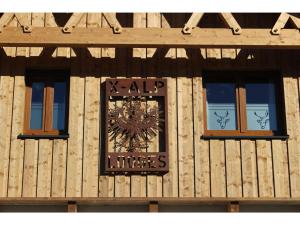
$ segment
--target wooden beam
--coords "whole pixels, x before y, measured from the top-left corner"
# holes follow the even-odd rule
[[[242,30],[240,26],[231,13],[220,13],[221,16],[223,20],[227,25],[227,26],[231,28],[234,34],[241,34]]]
[[[239,202],[232,202],[228,203],[227,207],[227,211],[230,212],[239,212],[240,211]]]
[[[190,18],[186,24],[185,25],[182,31],[185,34],[191,34],[192,30],[193,29],[198,25],[200,21],[204,14],[205,13],[192,13],[191,17]]]
[[[114,197],[116,198],[108,197],[72,197],[68,198],[62,197],[22,197],[18,198],[12,197],[0,197],[0,205],[21,205],[34,204],[39,205],[56,204],[65,205],[69,203],[76,202],[76,204],[95,204],[116,205],[120,204],[137,205],[146,205],[150,202],[158,202],[158,204],[193,204],[197,205],[218,204],[228,204],[232,202],[239,202],[239,204],[248,205],[262,205],[266,204],[283,205],[300,205],[300,198],[235,198],[229,198],[223,197],[219,198],[215,198],[183,197],[180,198],[176,197],[157,197],[153,198],[141,197]]]
[[[77,212],[77,203],[73,201],[69,201],[68,204],[68,212],[75,213],[73,212]]]
[[[71,33],[74,28],[78,25],[82,18],[86,13],[73,13],[71,17],[70,17],[68,21],[63,28],[64,29],[62,29],[64,33]]]
[[[122,34],[114,34],[110,28],[74,28],[73,32],[66,34],[61,31],[61,28],[55,27],[34,27],[32,33],[23,33],[22,29],[17,27],[5,27],[0,35],[0,46],[11,47],[9,46],[22,47],[150,47],[148,48],[163,47],[190,48],[210,47],[225,48],[266,48],[270,49],[287,48],[293,49],[300,48],[300,32],[296,29],[283,29],[280,35],[272,35],[269,29],[243,29],[242,35],[233,35],[230,29],[214,28],[195,28],[192,35],[184,35],[181,28],[124,28]]]
[[[149,212],[159,212],[159,208],[158,203],[157,201],[150,201],[149,204]]]

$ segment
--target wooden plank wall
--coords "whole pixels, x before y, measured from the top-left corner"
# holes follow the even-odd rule
[[[300,197],[300,125],[299,102],[300,69],[295,60],[300,55],[295,51],[256,51],[233,49],[136,49],[90,48],[89,50],[64,48],[52,49],[30,48],[4,48],[6,56],[1,54],[0,83],[0,197],[206,197],[257,198],[261,197],[280,198]],[[102,86],[108,77],[165,77],[168,83],[169,152],[170,171],[163,176],[150,175],[146,176],[105,176],[101,171],[104,150],[102,142],[103,130],[102,111],[104,102]],[[257,140],[200,140],[203,129],[202,70],[211,68],[230,69],[280,69],[284,76],[285,107],[287,120],[288,141],[275,140],[271,141]],[[17,139],[17,135],[22,133],[24,109],[24,72],[38,57],[46,57],[45,62],[49,59],[64,59],[63,68],[69,68],[71,73],[70,84],[69,129],[70,138],[66,140],[37,140],[31,139],[23,140]],[[135,13],[134,15],[126,14],[117,16],[123,26],[148,27],[183,27],[190,14]],[[31,19],[33,26],[56,26],[65,20],[59,16],[46,13],[31,13]],[[90,13],[84,17],[78,26],[99,27],[109,26],[102,15]],[[13,20],[9,26],[18,26],[17,21]],[[48,69],[52,66],[44,63]],[[241,16],[240,20],[247,20]]]

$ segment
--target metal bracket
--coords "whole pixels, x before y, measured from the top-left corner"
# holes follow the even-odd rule
[[[12,20],[15,16],[22,28],[24,33],[31,33],[32,31],[32,27],[29,21],[28,16],[29,18],[29,13],[4,13],[0,19],[0,33],[3,32],[3,28],[7,26],[11,20]]]
[[[220,13],[221,16],[223,20],[227,25],[227,26],[231,28],[234,34],[238,35],[242,33],[242,30],[240,26],[236,20],[233,16],[232,13]]]
[[[68,21],[65,25],[62,30],[65,33],[71,33],[76,26],[78,25],[82,18],[86,13],[73,13],[71,17],[70,17]]]
[[[285,26],[289,19],[291,19],[293,25],[300,31],[300,18],[298,18],[287,13],[281,13],[275,24],[272,29],[271,32],[273,35],[279,35],[281,31]]]
[[[103,15],[110,26],[112,29],[113,27],[113,32],[117,34],[120,34],[122,31],[122,27],[114,14],[110,13],[103,13]]]

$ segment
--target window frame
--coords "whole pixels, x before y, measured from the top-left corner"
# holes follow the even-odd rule
[[[64,70],[28,70],[25,74],[25,101],[24,120],[24,124],[23,135],[64,135],[68,133],[69,96],[69,90],[70,84],[69,73]],[[54,82],[66,82],[66,96],[65,119],[65,129],[61,130],[53,129],[53,114],[54,92]],[[31,129],[30,126],[31,107],[32,87],[32,82],[42,82],[46,85],[44,86],[43,103],[42,129]]]
[[[283,85],[283,81],[281,73],[277,71],[206,71],[204,73],[202,82],[203,88],[203,100],[204,132],[204,136],[245,136],[268,137],[272,136],[285,135],[286,133],[285,122],[286,124],[285,114]],[[277,131],[269,130],[247,130],[247,122],[246,99],[246,91],[245,84],[250,81],[254,83],[263,83],[260,81],[265,81],[268,80],[274,83],[275,88],[276,106],[276,111]],[[235,83],[236,105],[236,118],[237,130],[207,130],[207,110],[206,83],[210,82],[221,83]]]

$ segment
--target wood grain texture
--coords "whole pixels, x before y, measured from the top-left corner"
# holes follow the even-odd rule
[[[25,89],[24,68],[24,62],[20,60],[16,64],[17,71],[15,73],[15,82],[14,93],[13,108],[12,121],[14,121],[12,124],[11,142],[11,146],[9,168],[8,193],[8,197],[21,197],[22,191],[22,182],[23,168],[24,146],[24,140],[17,139],[18,135],[23,132],[24,114],[24,104],[25,100],[24,97]]]
[[[287,118],[287,132],[290,137],[288,142],[289,165],[291,192],[291,197],[300,197],[300,156],[299,158],[300,152],[299,146],[300,140],[299,134],[300,132],[299,103],[298,82],[298,79],[294,77],[289,77],[288,75],[283,78],[284,82],[285,100],[285,107]]]
[[[13,102],[14,84],[14,77],[9,76],[9,67],[12,65],[7,62],[3,60],[1,63],[1,72],[0,95],[0,197],[6,197],[7,195],[8,174],[9,168],[9,164],[10,142],[11,138],[12,116],[12,106]]]
[[[70,89],[69,110],[69,131],[70,137],[68,141],[67,172],[67,184],[66,197],[77,197],[81,196],[82,188],[82,157],[83,136],[84,100],[84,96],[82,93],[85,89],[85,79],[80,76],[80,66],[78,61],[73,61],[70,79]]]
[[[38,164],[38,168],[37,189],[37,197],[50,197],[51,195],[51,189],[52,169],[52,158],[53,142],[54,141],[45,139],[43,140],[39,140],[39,149]]]
[[[194,194],[194,165],[193,142],[193,136],[191,135],[193,131],[193,126],[192,122],[193,118],[192,107],[192,79],[181,77],[177,79],[177,90],[178,112],[178,153],[179,175],[179,197],[192,197]]]
[[[31,20],[31,22],[32,26],[37,27],[44,27],[45,25],[45,13],[32,13]],[[41,53],[43,49],[42,47],[32,47],[28,50],[30,50],[30,56],[39,56]]]
[[[273,162],[274,174],[275,195],[275,197],[290,197],[289,180],[288,162],[287,145],[286,141],[277,140],[273,140],[272,143]]]
[[[226,170],[225,166],[225,162],[224,141],[218,140],[211,140],[210,143],[210,166],[211,172],[210,170],[211,176],[211,197],[226,197],[226,179],[225,174],[226,174],[225,170]]]
[[[258,197],[258,184],[257,171],[256,156],[256,152],[255,141],[249,140],[241,140],[241,144],[242,168],[242,177],[243,193],[243,197]]]
[[[115,49],[113,48],[102,47],[101,49],[101,53],[102,57],[116,58],[115,57]],[[110,27],[107,21],[103,15],[102,14],[101,22],[102,22],[101,26],[102,28],[106,28]]]
[[[258,177],[259,192],[259,196],[262,197],[274,197],[273,175],[272,166],[272,155],[271,142],[269,141],[258,140],[256,141],[257,153]]]
[[[147,176],[147,196],[150,197],[161,197],[162,195],[162,176],[156,175],[151,175]],[[159,62],[153,59],[154,54],[156,53],[157,49],[153,48],[147,48],[147,55],[146,53],[147,59],[151,59],[152,58],[151,62],[148,63],[147,66],[146,70],[147,78],[153,78],[157,77],[159,72],[158,69],[158,64]],[[156,27],[160,28],[161,26],[161,18],[160,13],[147,13],[147,27]],[[158,152],[159,150],[159,135],[152,139],[151,143],[149,143],[149,146],[147,150],[149,152]],[[146,110],[149,111],[148,108],[155,107],[159,108],[158,101],[149,99],[147,102]]]
[[[110,176],[104,175],[102,170],[104,167],[103,163],[104,165],[105,149],[105,145],[101,144],[100,147],[100,170],[101,172],[99,176],[99,189],[98,196],[101,197],[114,197],[115,189],[115,181],[114,176]],[[110,74],[109,73],[110,69],[108,65],[107,64],[100,68],[99,74],[101,75],[101,85],[104,85],[107,78]],[[104,129],[103,119],[101,119],[102,123],[100,123],[101,131],[100,137],[103,138],[106,136],[102,133]],[[105,104],[104,92],[101,92],[101,100],[100,105]],[[101,143],[103,143],[105,141],[100,139]],[[103,118],[104,118],[102,114],[101,114],[101,118]],[[104,111],[101,111],[101,113],[104,113]]]
[[[87,27],[101,27],[102,21],[102,14],[100,13],[87,13]],[[88,50],[90,53],[92,57],[96,58],[100,58],[101,56],[101,48],[88,48]]]
[[[226,156],[226,168],[227,188],[227,197],[242,197],[242,188],[241,167],[241,162],[240,145],[240,141],[230,140],[226,140],[225,142]]]
[[[168,114],[168,132],[169,164],[169,172],[163,176],[163,197],[179,197],[178,162],[178,128],[177,115],[178,111],[177,106],[178,106],[177,101],[177,79],[172,76],[177,69],[170,64],[162,64],[162,72],[167,78],[168,108],[167,112]],[[173,49],[165,49],[167,52],[165,56],[168,59],[176,59],[176,49],[172,48]],[[161,15],[162,27],[166,28],[170,27],[170,21],[167,20],[164,15]]]
[[[84,130],[84,134],[83,157],[83,195],[88,197],[92,196],[94,197],[98,196],[98,182],[99,160],[99,121],[100,99],[100,78],[92,76],[95,71],[93,71],[94,65],[88,62],[87,63],[87,68],[90,72],[88,77],[86,77],[85,90],[85,100],[84,107],[85,105]]]
[[[201,139],[201,137],[203,134],[204,121],[203,114],[203,94],[202,81],[202,77],[193,77],[193,96],[194,130],[194,141],[195,163],[195,191],[196,197],[210,197],[210,175],[209,154],[209,141]],[[196,62],[194,65],[195,71],[199,71],[196,68]]]
[[[39,142],[33,139],[32,139],[25,140],[24,164],[23,185],[22,193],[22,197],[36,197],[37,195],[37,176],[38,156]]]
[[[53,160],[52,165],[53,163],[52,170],[52,181],[51,196],[54,197],[65,197],[66,195],[66,177],[67,157],[67,140],[54,140],[53,143]]]
[[[10,57],[15,57],[16,55],[16,49],[18,48],[14,47],[3,47],[3,49],[6,55]],[[9,22],[8,27],[16,27],[18,23],[17,19],[16,18],[15,16],[12,20],[12,21]]]
[[[17,47],[16,52],[16,56],[20,56],[29,57],[30,52],[30,48],[28,47],[24,47],[20,46],[22,47]],[[31,13],[17,13],[19,21],[20,20],[31,21]],[[21,24],[19,23],[17,23],[17,27],[21,27]]]

